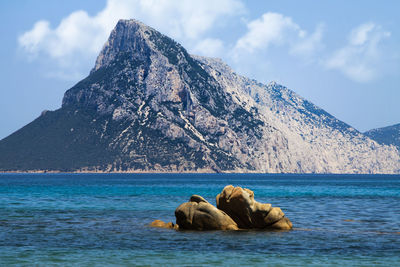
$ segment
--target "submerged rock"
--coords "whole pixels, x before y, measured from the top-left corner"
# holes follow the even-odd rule
[[[237,224],[223,211],[218,209],[205,200],[204,198],[198,195],[193,195],[188,202],[182,204],[175,210],[176,222],[179,226],[179,229],[198,230],[238,230]]]
[[[248,189],[239,187],[233,187],[232,185],[228,185],[223,190],[216,198],[217,208],[223,211],[231,217],[237,224],[239,228],[246,229],[267,229],[288,230],[292,228],[292,224],[279,207],[273,207],[269,204],[260,203],[254,200],[254,192]]]
[[[179,226],[175,224],[174,224],[171,222],[166,223],[166,222],[160,220],[156,220],[154,221],[148,226],[153,227],[160,228],[173,229],[177,229],[175,230],[179,229]]]

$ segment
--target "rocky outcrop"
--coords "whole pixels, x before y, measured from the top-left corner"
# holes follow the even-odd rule
[[[240,187],[233,187],[232,185],[228,185],[223,190],[216,198],[217,208],[223,211],[233,219],[241,229],[267,229],[288,230],[292,228],[292,224],[279,207],[273,207],[269,204],[260,203],[254,200],[254,192],[246,188],[244,189]]]
[[[238,230],[237,224],[224,212],[218,209],[205,200],[203,197],[197,195],[193,195],[188,202],[182,204],[175,210],[176,222],[179,226],[179,229],[194,230]]]
[[[234,187],[228,184],[216,198],[217,202],[217,208],[211,204],[202,197],[198,195],[192,195],[189,201],[180,205],[175,211],[176,222],[175,226],[172,222],[166,223],[160,220],[153,221],[150,225],[152,227],[186,230],[228,230],[251,229],[276,230],[288,230],[292,229],[292,224],[279,207],[273,207],[269,204],[260,203],[254,200],[254,195],[253,191],[239,187]]]

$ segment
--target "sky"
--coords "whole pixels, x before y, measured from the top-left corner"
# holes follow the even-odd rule
[[[239,73],[264,83],[275,81],[287,87],[362,132],[371,129],[400,123],[400,15],[400,1],[338,0],[317,1],[313,0],[248,1],[244,0],[205,0],[201,1],[183,0],[40,0],[21,0],[17,1],[0,1],[0,33],[2,37],[0,56],[1,83],[0,88],[0,139],[4,138],[38,117],[43,110],[60,109],[64,92],[89,74],[97,56],[111,31],[119,19],[134,18],[173,38],[193,54],[221,58]]]

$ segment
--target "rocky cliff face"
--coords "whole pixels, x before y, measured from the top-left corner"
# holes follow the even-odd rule
[[[219,59],[195,57],[207,66],[206,68],[226,89],[231,91],[237,101],[243,105],[257,108],[262,117],[261,121],[280,131],[274,131],[264,136],[267,151],[266,152],[265,162],[269,162],[270,169],[263,169],[272,172],[358,173],[392,173],[390,169],[395,173],[399,173],[399,155],[397,150],[393,147],[382,146],[308,101],[299,96],[289,89],[274,82],[264,85],[237,74]],[[285,136],[284,141],[276,139],[281,135]]]
[[[238,75],[220,60],[189,55],[181,45],[151,28],[135,20],[120,20],[112,32],[88,77],[66,92],[61,109],[45,113],[35,121],[0,142],[0,151],[6,151],[8,156],[0,160],[0,170],[30,169],[128,171],[210,171],[261,172],[398,173],[400,169],[399,152],[393,147],[380,145],[284,87],[275,83],[264,85]]]

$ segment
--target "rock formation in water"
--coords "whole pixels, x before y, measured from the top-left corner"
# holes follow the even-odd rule
[[[148,226],[158,228],[173,229],[178,230],[179,228],[179,226],[178,225],[171,222],[166,223],[166,222],[159,220],[155,220]]]
[[[193,195],[188,202],[182,204],[175,210],[176,224],[179,225],[179,229],[194,230],[238,230],[237,224],[224,212],[218,209],[205,200],[203,197],[197,195]]]
[[[271,204],[260,203],[254,200],[254,192],[246,188],[244,189],[240,187],[233,187],[232,185],[228,185],[223,190],[216,198],[217,208],[228,214],[238,225],[242,229],[269,229],[288,230],[292,228],[292,224],[279,207],[272,207]]]
[[[43,112],[40,117],[0,142],[0,171],[32,171],[39,170],[62,171],[104,171],[205,172],[332,173],[400,173],[400,157],[396,148],[379,144],[329,114],[285,87],[272,82],[265,85],[237,74],[220,60],[190,55],[182,46],[170,38],[135,20],[120,20],[111,33],[88,77],[78,83],[66,92],[60,110]]]
[[[254,200],[254,195],[253,191],[239,187],[234,187],[228,184],[216,198],[217,204],[217,208],[208,202],[202,197],[198,195],[192,195],[189,201],[178,206],[175,212],[176,222],[175,226],[172,222],[166,223],[160,220],[153,221],[150,225],[152,227],[166,228],[180,230],[228,230],[251,229],[274,230],[288,230],[292,229],[292,224],[279,207],[271,207],[271,204],[266,204],[260,203]]]

